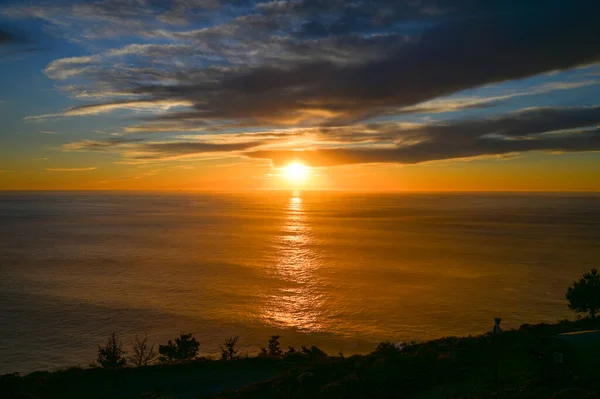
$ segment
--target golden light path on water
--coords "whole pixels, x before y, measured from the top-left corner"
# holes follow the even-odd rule
[[[325,330],[323,322],[323,303],[324,295],[316,272],[320,266],[320,261],[311,246],[314,246],[314,237],[307,223],[300,192],[295,191],[289,199],[285,221],[275,246],[276,256],[276,262],[275,274],[282,283],[268,299],[267,304],[261,315],[268,324],[273,324],[282,327],[314,332]]]

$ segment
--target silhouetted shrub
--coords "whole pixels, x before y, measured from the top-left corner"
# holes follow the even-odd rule
[[[302,353],[306,356],[311,360],[315,360],[320,359],[327,357],[327,354],[322,350],[314,345],[309,348],[303,345],[301,347]]]
[[[524,323],[526,324],[522,324],[519,328],[519,331],[531,331],[532,329],[532,325],[528,323]]]
[[[195,359],[198,353],[200,344],[192,334],[181,334],[179,338],[175,339],[173,343],[170,339],[166,345],[159,345],[159,355],[160,353],[159,361],[164,362],[173,362],[191,360]]]
[[[374,351],[374,353],[378,354],[382,354],[387,356],[392,355],[398,354],[400,351],[396,345],[389,341],[385,341],[378,344]]]
[[[585,273],[579,281],[575,281],[572,286],[568,288],[565,296],[569,302],[569,308],[578,313],[588,313],[593,320],[596,314],[600,309],[600,275],[597,269],[593,268],[590,272]]]
[[[133,351],[133,355],[128,358],[131,364],[138,367],[142,366],[146,366],[153,363],[156,360],[157,354],[154,350],[154,343],[150,346],[147,342],[147,334],[142,341],[139,338],[136,334],[135,340],[132,346]]]
[[[294,346],[289,345],[286,351],[284,353],[282,357],[285,361],[290,362],[297,362],[306,361],[307,359],[307,355],[300,351],[297,351]]]
[[[239,336],[234,336],[226,339],[224,343],[221,347],[221,356],[222,360],[234,360],[239,358],[238,354],[238,350],[236,348],[237,343],[239,339]]]
[[[266,348],[262,347],[257,356],[258,358],[262,358],[264,359],[269,358],[268,352]]]
[[[106,346],[98,346],[98,355],[96,361],[99,366],[107,368],[113,368],[122,367],[126,365],[126,360],[124,356],[126,352],[122,348],[122,344],[115,335],[114,331],[109,337]]]

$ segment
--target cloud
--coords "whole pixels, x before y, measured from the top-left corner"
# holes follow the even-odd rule
[[[259,150],[246,152],[245,155],[254,158],[270,159],[275,165],[282,165],[294,160],[302,161],[314,166],[332,166],[348,164],[373,163],[389,163],[414,164],[433,161],[470,158],[533,151],[552,151],[569,152],[600,151],[600,106],[590,107],[556,108],[535,108],[509,114],[505,116],[478,120],[461,120],[447,124],[430,124],[393,130],[393,124],[370,125],[371,130],[376,132],[376,142],[386,144],[382,146],[340,147],[300,151],[288,150]],[[352,137],[362,133],[358,130]]]
[[[86,67],[89,67],[95,61],[99,59],[97,56],[79,56],[77,57],[73,57],[65,58],[53,61],[47,66],[44,72],[50,77],[56,79],[66,79],[81,74],[85,71],[87,71]]]
[[[501,15],[442,24],[425,32],[419,40],[407,44],[390,56],[361,65],[339,66],[326,63],[310,63],[286,70],[266,66],[233,76],[229,75],[222,80],[223,88],[207,106],[202,107],[208,116],[223,117],[292,117],[307,109],[329,110],[342,117],[363,117],[376,115],[391,107],[407,106],[469,88],[593,62],[600,59],[596,44],[600,39],[600,26],[594,18],[566,9],[560,11],[549,7],[542,21],[534,22],[535,15]],[[158,92],[162,97],[177,91],[172,86],[168,92]],[[240,100],[226,102],[225,97],[239,96]],[[504,58],[509,62],[498,62]]]
[[[278,166],[294,160],[300,160],[314,166],[330,166],[363,163],[389,163],[410,164],[434,161],[506,156],[528,151],[579,152],[600,150],[600,106],[585,107],[560,107],[530,108],[500,116],[481,119],[461,119],[446,123],[416,123],[384,122],[347,126],[289,129],[244,133],[181,135],[174,137],[179,141],[147,142],[140,138],[119,137],[101,141],[84,140],[66,144],[61,148],[66,151],[91,151],[116,152],[133,161],[160,161],[191,157],[202,157],[210,154],[241,155],[252,158],[268,159]]]
[[[45,115],[28,116],[28,120],[101,114],[121,110],[144,113],[120,132],[135,137],[152,133],[166,133],[161,142],[144,139],[87,140],[64,144],[64,151],[100,151],[121,153],[126,161],[163,160],[228,153],[272,160],[279,164],[295,156],[317,165],[388,162],[411,163],[501,155],[529,151],[597,151],[598,107],[536,108],[484,119],[454,119],[448,123],[408,124],[389,120],[409,120],[406,114],[451,112],[495,106],[523,97],[598,84],[596,80],[544,83],[524,90],[496,91],[486,97],[461,95],[463,91],[600,62],[600,25],[597,20],[600,4],[596,1],[534,1],[430,0],[408,1],[384,0],[292,0],[288,1],[204,0],[99,0],[21,5],[16,1],[3,13],[10,18],[36,18],[45,21],[53,31],[72,36],[81,30],[82,41],[119,37],[112,49],[105,39],[90,48],[105,48],[102,52],[54,60],[43,72],[70,96],[93,101]]]
[[[28,2],[24,3],[20,0],[5,0],[7,4],[2,11],[4,16],[15,19],[37,19],[46,22],[55,33],[61,33],[64,37],[77,42],[84,40],[115,39],[126,36],[134,36],[142,34],[145,30],[170,28],[176,26],[184,26],[191,22],[204,22],[211,16],[226,17],[232,13],[231,5],[242,5],[247,1],[239,0],[100,0],[95,1],[83,0],[65,0]],[[77,32],[77,35],[70,35],[71,32]]]
[[[136,159],[170,159],[185,156],[195,156],[207,153],[239,151],[258,146],[256,142],[222,144],[191,142],[165,142],[163,143],[149,143],[138,146],[130,151],[130,157]]]
[[[548,93],[555,91],[568,90],[600,84],[600,80],[596,80],[588,79],[588,80],[568,82],[552,82],[532,87],[522,91],[501,95],[485,97],[455,97],[435,99],[422,103],[402,108],[395,112],[402,113],[437,113],[450,112],[469,109],[490,107],[507,101],[511,99]]]
[[[412,2],[378,1],[379,11],[368,2],[358,2],[353,6],[332,1],[292,1],[280,3],[263,3],[239,15],[204,28],[187,31],[156,30],[146,32],[146,37],[162,37],[176,42],[165,44],[133,44],[95,55],[68,58],[52,62],[45,71],[49,77],[61,80],[75,79],[84,80],[85,94],[106,97],[106,93],[116,93],[147,104],[186,104],[190,110],[169,109],[157,118],[162,121],[185,120],[189,123],[238,119],[259,125],[266,123],[296,125],[300,123],[326,124],[330,121],[355,121],[380,115],[400,113],[399,109],[412,106],[467,89],[600,61],[597,44],[600,40],[600,26],[595,17],[600,9],[600,4],[594,2],[547,4],[528,2],[506,8],[495,3],[428,1],[418,7]],[[127,106],[127,101],[117,100],[70,109],[57,115],[81,115],[108,111]],[[318,11],[333,18],[325,27],[326,34],[317,34],[314,17]],[[422,11],[434,6],[447,12],[433,13]],[[466,104],[472,107],[487,106],[488,102]],[[99,16],[114,17],[109,11]]]
[[[85,151],[118,152],[122,154],[125,158],[133,160],[144,160],[148,161],[157,160],[167,160],[188,157],[196,157],[211,154],[226,153],[237,152],[260,146],[266,141],[260,139],[243,141],[235,140],[228,142],[220,138],[213,142],[205,140],[203,141],[182,141],[160,142],[143,142],[143,139],[115,138],[102,141],[85,140],[68,143],[60,147],[64,151]]]
[[[535,151],[569,152],[600,151],[600,131],[589,132],[581,131],[571,133],[562,137],[554,137],[535,139],[497,140],[491,139],[485,139],[474,141],[464,145],[445,148],[443,144],[429,142],[407,147],[383,148],[343,148],[308,150],[260,151],[250,152],[245,154],[252,158],[271,159],[275,165],[281,166],[293,161],[300,161],[316,167],[346,165],[351,164],[386,163],[413,164],[433,161],[472,158],[495,155],[511,154],[520,152]]]
[[[95,115],[123,109],[138,111],[153,112],[165,111],[175,107],[186,107],[192,104],[185,101],[163,100],[164,101],[145,100],[137,100],[135,101],[125,101],[102,104],[85,105],[68,108],[68,109],[60,113],[29,116],[25,117],[25,120],[36,120],[69,116],[76,116]]]
[[[118,138],[113,138],[102,141],[90,140],[83,140],[65,144],[60,148],[64,151],[107,151],[111,149],[116,147],[138,142],[143,141],[143,139],[134,139],[122,138],[116,137]]]
[[[83,168],[46,168],[45,171],[54,172],[79,172],[92,171],[97,170],[97,167],[87,167]]]

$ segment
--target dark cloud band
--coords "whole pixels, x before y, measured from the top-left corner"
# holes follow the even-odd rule
[[[270,159],[277,165],[282,165],[295,160],[305,162],[313,166],[330,166],[366,163],[388,163],[415,164],[423,162],[506,154],[518,152],[541,151],[575,152],[600,151],[600,110],[599,106],[589,107],[535,109],[514,113],[503,117],[477,121],[461,121],[445,125],[426,125],[410,129],[400,129],[392,133],[387,126],[371,126],[370,130],[374,129],[385,133],[379,139],[391,144],[384,148],[363,147],[359,148],[336,148],[301,151],[278,150],[246,152],[248,157]]]

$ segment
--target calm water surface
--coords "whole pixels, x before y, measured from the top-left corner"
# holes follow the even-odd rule
[[[96,346],[113,330],[120,334],[127,346],[135,334],[148,334],[150,340],[161,344],[183,332],[193,332],[200,340],[203,354],[216,354],[224,338],[239,334],[241,346],[252,353],[265,344],[269,335],[281,334],[283,344],[315,344],[333,353],[367,352],[380,340],[399,341],[486,332],[493,324],[493,316],[502,317],[505,329],[527,322],[551,321],[571,316],[564,299],[564,290],[581,272],[600,265],[600,196],[588,194],[423,194],[395,195],[304,192],[281,192],[238,195],[90,193],[0,194],[0,374],[87,364],[95,357]]]

